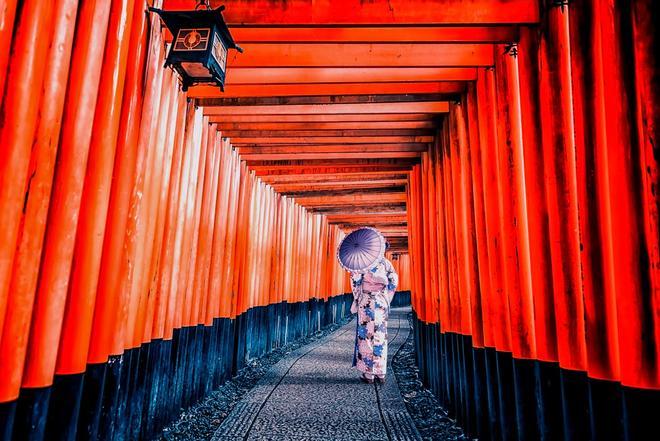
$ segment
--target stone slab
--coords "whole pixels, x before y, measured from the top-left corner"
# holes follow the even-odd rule
[[[421,437],[407,411],[391,368],[391,360],[408,336],[409,330],[406,315],[410,308],[392,309],[389,321],[389,372],[386,384],[367,385],[360,381],[358,371],[351,367],[353,351],[355,321],[350,323],[321,340],[292,352],[274,366],[269,371],[251,391],[247,393],[215,433],[213,441],[259,440],[298,441],[302,440],[355,441],[363,440],[384,441],[402,440],[409,441],[420,441]]]

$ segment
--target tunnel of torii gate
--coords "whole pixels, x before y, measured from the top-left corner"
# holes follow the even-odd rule
[[[378,227],[392,244],[388,254],[400,276],[398,304],[412,303],[415,352],[422,379],[470,437],[485,440],[657,440],[660,393],[659,71],[659,3],[652,0],[243,0],[211,1],[211,6],[225,5],[224,18],[243,53],[229,51],[225,88],[198,84],[183,92],[178,74],[163,65],[173,37],[149,6],[170,10],[194,10],[195,0],[0,0],[0,438],[7,440],[151,439],[189,407],[258,357],[350,315],[351,281],[336,259],[337,244],[355,227]]]

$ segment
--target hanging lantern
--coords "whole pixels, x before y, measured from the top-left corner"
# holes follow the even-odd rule
[[[215,9],[211,9],[207,0],[198,2],[196,10],[184,11],[166,11],[150,7],[149,10],[158,14],[174,38],[165,62],[165,67],[171,67],[181,76],[182,88],[185,92],[190,85],[205,83],[217,84],[224,92],[224,85],[226,72],[227,54],[229,49],[243,50],[234,41],[221,13],[225,7],[221,6]]]

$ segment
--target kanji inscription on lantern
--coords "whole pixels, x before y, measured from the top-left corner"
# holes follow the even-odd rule
[[[182,51],[193,50],[202,51],[207,49],[210,31],[209,27],[204,29],[180,29],[177,35],[176,41],[173,50],[178,51]]]

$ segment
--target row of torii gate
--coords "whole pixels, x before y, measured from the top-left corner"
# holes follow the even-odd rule
[[[184,0],[2,0],[0,6],[0,432],[3,439],[150,439],[179,413],[241,369],[247,361],[348,315],[348,279],[337,263],[334,251],[348,230],[364,225],[379,227],[392,245],[390,255],[401,277],[401,292],[412,295],[418,363],[424,380],[471,436],[481,439],[556,440],[649,439],[660,404],[660,242],[658,224],[658,4],[651,0],[341,0],[228,0],[209,4],[225,6],[224,17],[243,54],[229,52],[225,88],[200,84],[182,92],[178,75],[162,66],[173,37],[147,8],[193,10],[196,2]]]

